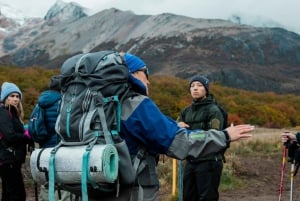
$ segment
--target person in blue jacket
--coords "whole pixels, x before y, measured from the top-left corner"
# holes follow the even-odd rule
[[[54,76],[50,78],[49,89],[42,92],[39,97],[38,100],[38,105],[42,108],[44,109],[44,119],[47,130],[48,135],[40,136],[38,137],[40,138],[38,142],[40,148],[46,148],[53,147],[59,143],[60,139],[55,130],[55,125],[58,114],[60,99],[61,101],[60,84],[60,77],[58,76]],[[30,129],[29,132],[30,134]],[[44,139],[41,138],[43,137]]]
[[[59,106],[61,98],[60,87],[61,76],[52,76],[49,85],[49,89],[42,92],[38,99],[38,103],[40,107],[44,109],[44,119],[47,130],[48,135],[43,135],[44,139],[40,135],[39,148],[45,148],[53,147],[60,142],[60,136],[56,133],[55,128],[56,120],[59,113]],[[56,192],[55,199],[57,200],[66,201],[71,200],[70,193],[66,191],[60,190]],[[48,190],[47,186],[41,185],[40,189],[39,200],[42,201],[48,201]],[[29,132],[30,134],[30,129]]]
[[[159,184],[158,177],[156,170],[156,158],[157,154],[165,154],[170,157],[182,160],[188,157],[198,159],[196,158],[205,156],[223,149],[229,146],[230,142],[243,138],[247,138],[251,136],[250,132],[255,128],[250,125],[242,125],[232,126],[222,131],[213,130],[205,131],[201,130],[191,131],[179,127],[176,121],[163,114],[154,102],[148,96],[148,85],[150,84],[148,80],[149,72],[145,63],[137,56],[127,53],[123,53],[124,59],[129,69],[130,75],[130,82],[135,92],[139,93],[124,100],[122,105],[121,120],[121,130],[120,135],[126,142],[131,155],[136,156],[141,146],[145,149],[147,154],[144,158],[146,168],[138,174],[138,179],[139,183],[142,187],[143,193],[143,199],[132,196],[138,194],[133,190],[121,191],[119,197],[107,198],[99,198],[99,200],[107,201],[118,200],[130,200],[156,201],[158,197]]]

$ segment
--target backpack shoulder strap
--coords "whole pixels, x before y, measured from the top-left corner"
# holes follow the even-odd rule
[[[96,104],[98,113],[101,123],[104,134],[104,137],[107,144],[113,144],[112,136],[111,135],[107,125],[106,117],[103,106],[104,104],[104,98],[100,91],[96,94],[94,94],[94,100]]]

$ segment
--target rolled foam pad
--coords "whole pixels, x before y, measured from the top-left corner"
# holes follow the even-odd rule
[[[117,179],[118,175],[118,166],[119,160],[118,153],[116,149],[113,145],[108,144],[106,145],[95,145],[90,152],[89,156],[89,160],[88,169],[90,174],[90,178],[96,183],[101,182],[107,183],[111,183]],[[57,183],[70,184],[76,184],[81,183],[82,168],[82,164],[83,156],[86,151],[86,146],[61,146],[57,151],[55,155],[55,180]],[[32,176],[34,180],[39,184],[45,184],[47,181],[45,172],[41,171],[43,169],[49,171],[49,161],[53,148],[48,148],[44,149],[35,149],[32,154],[30,158],[30,167]],[[38,164],[38,157],[40,162]],[[40,157],[38,156],[41,151]]]

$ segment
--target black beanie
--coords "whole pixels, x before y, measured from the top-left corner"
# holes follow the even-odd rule
[[[199,81],[205,88],[208,95],[209,92],[209,81],[206,77],[198,75],[197,75],[193,77],[192,77],[189,84],[189,87],[191,87],[192,82]]]

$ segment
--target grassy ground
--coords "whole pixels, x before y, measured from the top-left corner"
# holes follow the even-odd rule
[[[253,133],[253,137],[250,139],[240,141],[231,144],[230,148],[226,152],[226,159],[227,161],[224,165],[224,167],[220,189],[220,193],[225,196],[224,201],[227,195],[229,200],[235,200],[230,198],[233,195],[229,194],[236,189],[241,189],[241,193],[245,189],[249,189],[248,180],[255,182],[259,185],[265,185],[259,183],[264,181],[271,182],[266,178],[264,179],[260,176],[256,178],[257,174],[262,174],[257,170],[251,169],[251,165],[255,165],[255,163],[260,162],[262,157],[266,157],[270,160],[276,158],[276,162],[270,161],[270,164],[274,163],[280,166],[282,145],[280,141],[280,134],[283,130],[275,129],[271,129],[257,128]],[[158,170],[160,181],[160,201],[172,201],[178,200],[178,179],[179,161],[176,162],[176,175],[173,174],[173,159],[169,158],[165,156],[161,156],[158,166]],[[29,157],[23,168],[24,176],[28,198],[27,201],[34,201],[34,185],[31,177],[29,165]],[[262,171],[271,167],[263,167],[268,163],[260,163]],[[274,186],[278,183],[277,177]],[[176,184],[174,184],[174,177],[176,180]],[[245,164],[251,164],[246,167]]]

